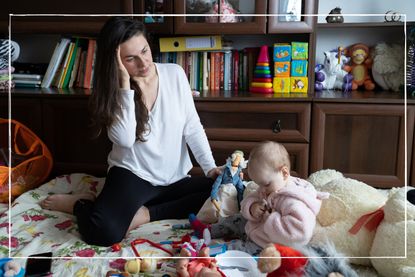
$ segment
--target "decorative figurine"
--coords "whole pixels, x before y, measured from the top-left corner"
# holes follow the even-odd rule
[[[343,23],[344,21],[344,19],[342,15],[341,14],[341,8],[339,7],[337,7],[333,9],[329,12],[329,14],[326,18],[327,23]]]

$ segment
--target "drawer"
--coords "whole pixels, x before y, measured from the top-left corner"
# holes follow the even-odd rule
[[[226,159],[236,150],[240,150],[244,152],[245,159],[248,159],[250,151],[258,142],[234,141],[218,141],[212,140],[208,143],[210,143],[214,158],[218,166],[224,165],[226,163]],[[290,156],[291,164],[291,175],[304,178],[308,178],[308,168],[309,146],[308,144],[298,143],[282,143],[286,148]],[[191,174],[203,174],[196,161],[192,158],[192,162],[196,167],[192,170]],[[245,169],[246,179],[250,178],[249,177]]]
[[[255,141],[273,140],[280,142],[285,142],[308,143],[310,136],[310,120],[311,104],[309,103],[251,102],[204,102],[200,101],[195,103],[199,116],[208,136],[209,140]]]

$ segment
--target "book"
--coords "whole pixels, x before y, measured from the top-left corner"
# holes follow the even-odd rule
[[[86,56],[85,67],[85,71],[84,76],[83,83],[82,87],[87,88],[91,88],[92,70],[93,62],[94,58],[94,54],[96,47],[96,43],[95,39],[89,39],[88,44],[88,48]]]
[[[50,61],[48,67],[44,76],[42,80],[41,87],[46,88],[50,87],[63,58],[66,52],[68,46],[70,42],[70,39],[66,38],[62,38],[56,45]]]
[[[71,56],[73,52],[74,46],[75,45],[74,42],[70,42],[64,61],[62,64],[59,77],[57,78],[55,84],[53,85],[59,88],[63,88],[62,87],[66,72],[67,72]]]
[[[74,65],[76,58],[79,45],[80,41],[80,38],[76,38],[71,55],[67,70],[65,74],[64,79],[62,83],[62,88],[67,88],[69,84],[71,78]]]
[[[13,80],[42,80],[43,75],[38,74],[34,74],[18,73],[13,73],[12,76]]]

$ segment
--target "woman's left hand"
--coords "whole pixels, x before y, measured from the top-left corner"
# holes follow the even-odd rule
[[[207,177],[214,179],[216,179],[220,174],[221,176],[222,172],[223,169],[219,167],[215,167],[217,168],[213,168],[207,173]]]

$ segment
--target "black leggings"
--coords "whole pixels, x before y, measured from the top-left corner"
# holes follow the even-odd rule
[[[109,171],[102,191],[94,202],[89,200],[79,200],[75,203],[73,213],[77,218],[79,231],[84,241],[90,244],[105,246],[109,246],[120,241],[124,238],[132,220],[135,214],[140,207],[145,206],[149,209],[151,221],[166,219],[178,219],[187,218],[190,213],[197,213],[202,206],[205,200],[209,197],[213,182],[213,179],[205,177],[187,177],[177,182],[167,186],[154,186],[134,174],[127,169],[116,167],[112,167]]]

